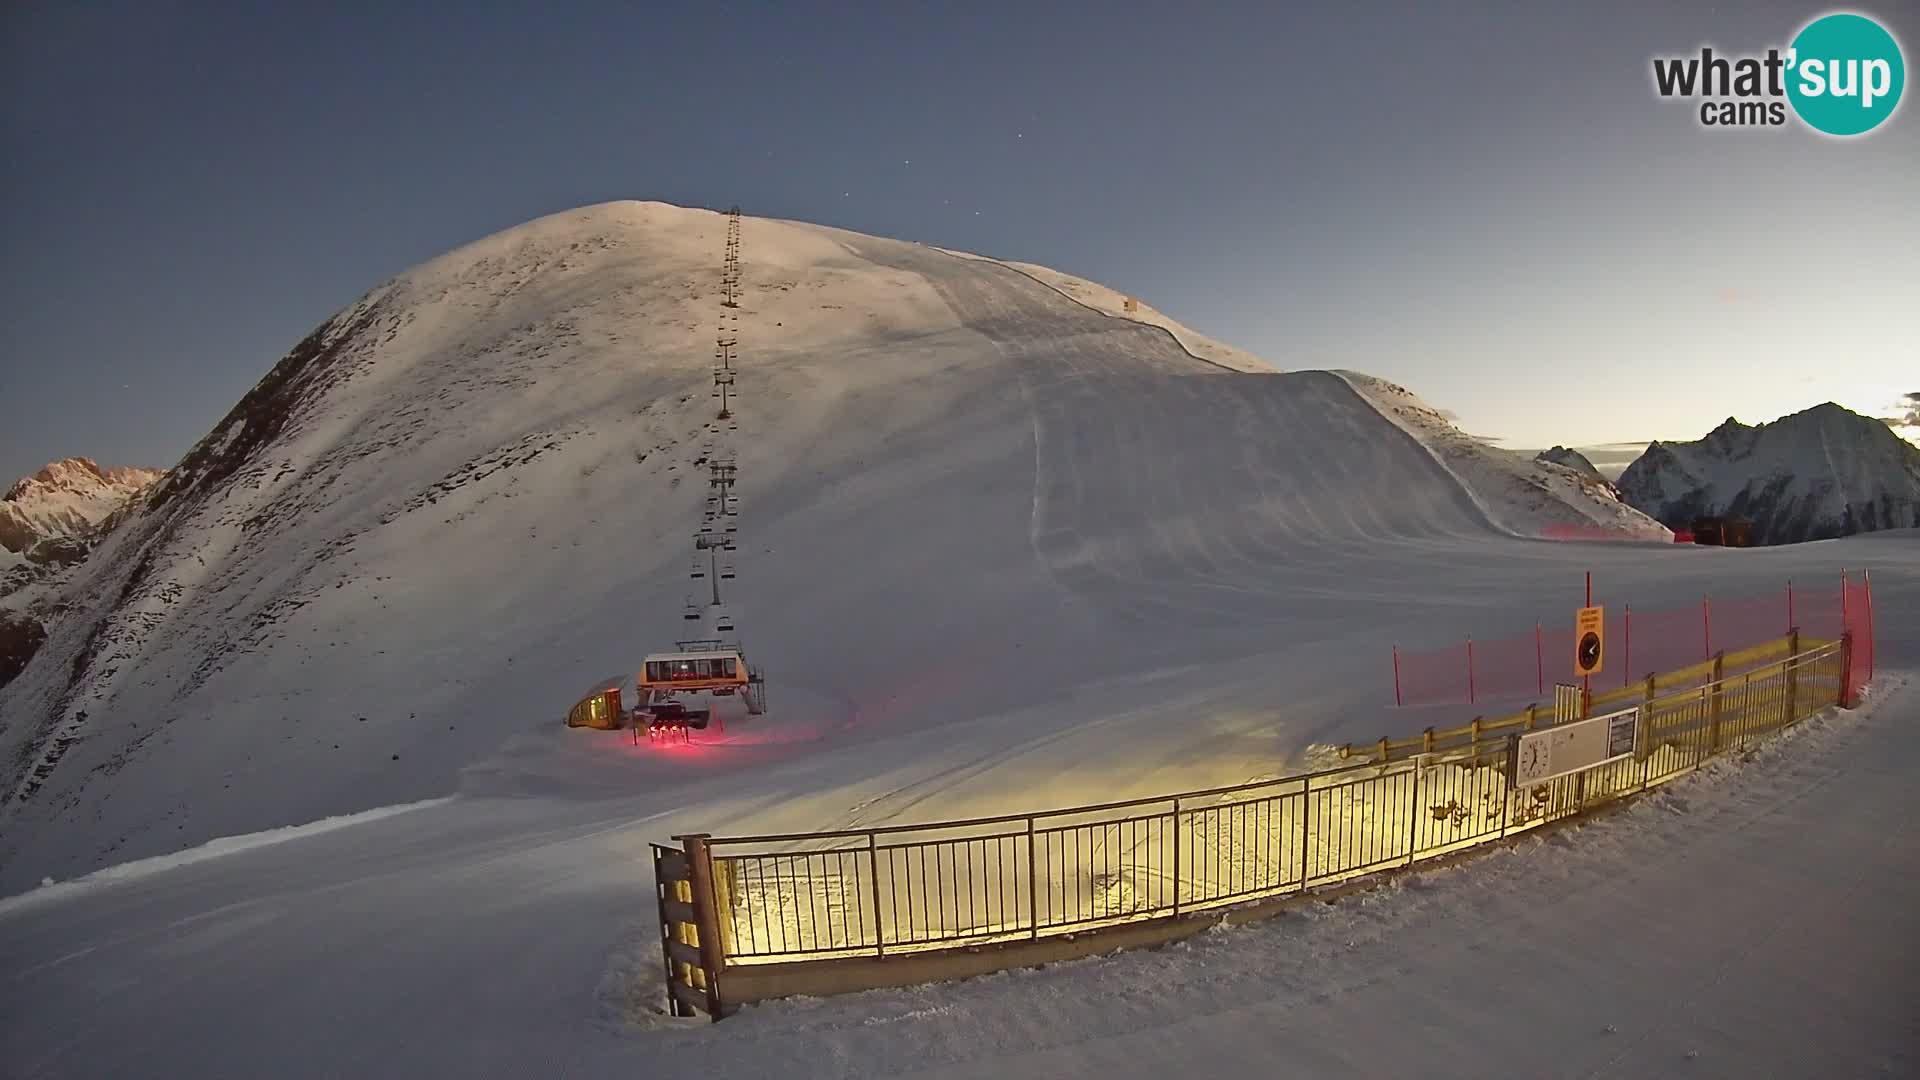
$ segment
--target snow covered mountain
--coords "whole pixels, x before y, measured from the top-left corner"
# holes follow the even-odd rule
[[[87,457],[58,460],[15,483],[0,499],[0,550],[24,557],[40,542],[52,539],[84,538],[94,534],[108,517],[165,475],[163,470],[129,467],[103,468]]]
[[[125,512],[130,503],[164,475],[164,471],[129,467],[103,469],[86,457],[56,461],[13,485],[0,500],[0,688],[21,672],[46,635],[42,623],[60,608],[63,580]]]
[[[1597,479],[1605,479],[1593,463],[1578,451],[1562,446],[1557,445],[1534,456],[1535,460],[1563,466]]]
[[[71,607],[0,701],[0,750],[10,818],[0,829],[0,884],[20,884],[229,835],[458,792],[664,791],[752,765],[848,760],[847,784],[878,787],[851,804],[819,774],[740,808],[740,818],[801,828],[1005,804],[1010,784],[1026,799],[1143,793],[1243,778],[1244,756],[1221,756],[1217,740],[1341,730],[1371,739],[1384,721],[1352,706],[1354,686],[1377,683],[1381,653],[1347,642],[1359,605],[1391,603],[1395,617],[1457,618],[1460,596],[1433,568],[1456,575],[1490,543],[1519,542],[1487,570],[1511,604],[1515,558],[1555,558],[1531,539],[1570,522],[1658,540],[1666,531],[1563,470],[1472,441],[1405,390],[1354,372],[1280,371],[1069,275],[802,223],[745,218],[739,306],[721,304],[725,214],[627,201],[555,214],[477,241],[379,285],[302,340],[191,450],[74,576]],[[691,550],[716,444],[737,453],[741,543],[725,600],[753,659],[771,669],[772,719],[737,725],[698,757],[656,760],[558,722],[578,696],[685,634]],[[730,424],[715,420],[716,337],[738,339]],[[1260,711],[1279,685],[1298,705],[1283,721]],[[1185,718],[1177,744],[1163,742],[1171,702]],[[823,754],[860,738],[860,756]]]
[[[1655,443],[1620,476],[1619,487],[1626,501],[1673,527],[1683,528],[1700,515],[1744,517],[1753,522],[1753,543],[1783,544],[1920,525],[1920,449],[1898,437],[1882,422],[1829,402],[1755,427],[1730,418],[1698,442]]]
[[[1614,501],[1621,501],[1617,487],[1579,450],[1557,445],[1535,455],[1534,461],[1570,469],[1584,478],[1590,484],[1597,484]]]

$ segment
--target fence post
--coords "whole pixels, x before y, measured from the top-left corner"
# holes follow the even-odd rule
[[[691,834],[680,837],[686,855],[704,978],[708,1015],[716,1021],[725,1014],[718,983],[725,962],[720,939],[710,852],[708,846],[709,834]]]
[[[1380,759],[1379,763],[1383,765],[1387,764],[1390,759],[1390,741],[1386,736],[1382,736],[1378,742],[1377,747]]]
[[[1474,657],[1473,640],[1470,636],[1467,640],[1467,662],[1469,681],[1469,702],[1473,703],[1477,700],[1475,686]]]
[[[1027,829],[1027,858],[1028,868],[1030,939],[1037,939],[1039,924],[1039,915],[1037,905],[1036,837],[1033,818],[1029,816],[1026,821]],[[1175,903],[1177,912],[1178,894],[1178,837],[1176,828],[1174,840],[1175,848]]]
[[[1505,736],[1506,744],[1504,779],[1502,795],[1500,839],[1504,839],[1507,832],[1510,815],[1510,809],[1515,796],[1516,760],[1519,737],[1511,734]],[[1531,705],[1528,713],[1531,718]]]
[[[1722,685],[1724,654],[1716,654],[1712,657],[1710,703],[1710,753],[1718,753],[1720,746],[1720,733],[1722,713]]]
[[[1529,732],[1535,730],[1537,725],[1537,715],[1538,707],[1537,703],[1530,703],[1527,709],[1524,730]]]
[[[1631,667],[1631,608],[1630,603],[1624,606],[1624,645],[1622,669],[1623,681],[1623,688],[1631,683],[1630,671]]]
[[[870,889],[874,911],[875,939],[876,955],[884,957],[884,927],[880,899],[880,888],[877,871],[877,855],[875,834],[870,831],[867,835],[868,843],[867,850],[869,867]]]
[[[1403,706],[1400,672],[1400,665],[1397,648],[1397,643],[1392,648],[1392,654],[1396,707]]]
[[[1422,760],[1417,758],[1413,764],[1413,779],[1411,787],[1409,815],[1408,851],[1407,862],[1409,866],[1413,863],[1417,846],[1416,838],[1419,821],[1419,800],[1418,793],[1420,777],[1422,770]],[[1430,739],[1432,729],[1428,728]]]
[[[1712,647],[1711,628],[1710,597],[1703,597],[1702,606],[1703,619],[1704,649],[1703,656],[1710,658],[1714,655]]]
[[[1642,707],[1646,738],[1642,741],[1643,752],[1649,761],[1655,750],[1653,743],[1653,709],[1656,693],[1656,676],[1652,672],[1645,678],[1644,699]]]
[[[1300,891],[1305,892],[1309,876],[1310,824],[1311,780],[1303,780],[1301,794],[1302,800],[1300,854]]]
[[[1422,752],[1428,754],[1433,753],[1435,741],[1435,730],[1431,725],[1422,732]]]
[[[1180,855],[1181,851],[1180,802],[1176,796],[1173,800],[1172,824],[1173,828],[1173,915],[1177,918],[1180,912],[1182,875]]]
[[[1800,637],[1798,627],[1789,630],[1788,638],[1788,656],[1784,670],[1787,704],[1787,713],[1782,726],[1788,726],[1797,721],[1799,712],[1798,697],[1798,672],[1800,648]]]
[[[1877,644],[1874,626],[1874,613],[1871,590],[1871,570],[1863,571],[1863,601],[1865,605],[1866,657],[1866,677],[1869,681],[1876,675],[1877,653]]]
[[[668,942],[677,940],[674,936],[675,924],[668,914],[666,905],[670,894],[674,900],[678,900],[677,889],[669,888],[678,882],[663,882],[661,868],[661,852],[666,849],[655,843],[651,848],[661,935],[661,945],[665,971],[668,1012],[674,1017],[687,1017],[694,1015],[694,1010],[681,1001],[672,990],[678,979],[674,958]]]
[[[1787,624],[1790,633],[1797,624],[1795,617],[1793,589],[1791,579],[1788,579],[1786,589],[1787,613]]]
[[[1470,754],[1475,761],[1477,767],[1479,754],[1479,744],[1481,736],[1482,716],[1476,716],[1470,724]]]
[[[1853,690],[1852,665],[1855,648],[1851,631],[1843,629],[1841,637],[1839,690],[1837,704],[1843,709],[1854,709],[1857,704]]]

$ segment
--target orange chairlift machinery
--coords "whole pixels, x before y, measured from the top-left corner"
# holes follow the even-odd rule
[[[652,737],[669,731],[705,727],[711,714],[707,709],[689,709],[677,699],[683,694],[707,693],[717,697],[739,696],[750,715],[763,715],[766,707],[765,674],[748,662],[739,646],[716,640],[676,642],[677,651],[647,655],[636,678],[637,700],[634,719],[636,729],[644,724]]]

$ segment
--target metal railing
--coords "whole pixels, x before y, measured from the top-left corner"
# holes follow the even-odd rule
[[[1715,756],[1739,750],[1842,699],[1848,643],[1816,642],[1764,665],[1664,693],[1651,678],[1641,687],[1638,750],[1632,757],[1522,791],[1511,789],[1511,746],[1519,728],[1436,744],[1428,738],[1416,753],[1308,774],[1170,796],[1015,815],[824,833],[693,839],[712,862],[712,905],[725,966],[853,956],[877,957],[1039,938],[1226,907],[1338,882],[1504,837],[1683,775]]]

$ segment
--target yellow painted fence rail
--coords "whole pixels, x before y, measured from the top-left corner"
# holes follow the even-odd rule
[[[681,836],[679,848],[653,848],[669,1006],[675,1015],[721,1017],[752,1001],[924,983],[1176,940],[1222,921],[1256,917],[1300,894],[1512,836],[1683,776],[1717,755],[1735,752],[1847,698],[1850,640],[1803,641],[1795,635],[1592,697],[1587,716],[1633,710],[1633,752],[1593,768],[1535,785],[1514,785],[1515,745],[1527,732],[1553,726],[1553,712],[1538,710],[1354,749],[1355,764],[1321,772],[1163,797],[1005,816],[839,832],[737,837]]]

